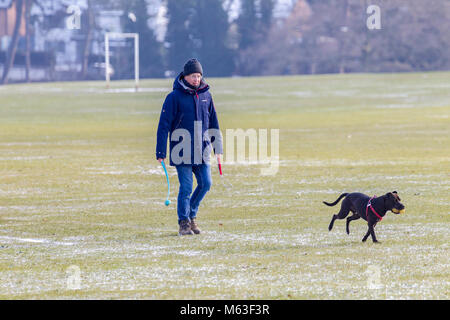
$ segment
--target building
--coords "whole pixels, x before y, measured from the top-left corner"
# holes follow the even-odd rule
[[[34,4],[30,11],[30,35],[32,68],[30,75],[32,81],[63,81],[79,79],[82,68],[87,35],[87,13],[88,5],[87,0],[41,0],[38,5]],[[121,19],[124,11],[118,10],[104,10],[95,6],[95,0],[94,5],[96,26],[93,28],[89,59],[92,64],[87,75],[89,79],[98,79],[104,76],[104,48],[104,32],[122,32]],[[16,12],[15,0],[0,0],[0,72],[3,72],[3,66],[8,48],[10,44],[15,22]],[[25,14],[20,29],[20,38],[14,66],[10,72],[9,76],[10,82],[23,81],[25,77],[25,71],[26,31]]]

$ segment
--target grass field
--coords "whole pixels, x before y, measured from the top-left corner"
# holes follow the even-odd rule
[[[141,92],[132,93],[132,82],[116,82],[112,90],[106,90],[103,82],[14,85],[0,87],[0,299],[383,299],[449,299],[450,187],[450,73],[425,73],[421,74],[336,75],[288,77],[209,79],[222,129],[280,129],[280,168],[275,176],[261,176],[261,165],[232,163],[224,165],[225,183],[213,167],[214,186],[201,206],[198,218],[203,235],[188,237],[177,237],[176,196],[178,184],[175,168],[168,168],[172,185],[171,206],[165,207],[166,184],[162,169],[155,159],[155,137],[162,102],[172,86],[172,80],[149,80],[143,82]],[[343,192],[358,191],[378,196],[397,189],[406,207],[405,215],[388,214],[376,228],[379,244],[360,242],[368,227],[362,220],[352,222],[349,236],[345,232],[345,220],[338,220],[330,233],[327,229],[331,217],[339,209],[323,206],[322,201],[333,201]]]

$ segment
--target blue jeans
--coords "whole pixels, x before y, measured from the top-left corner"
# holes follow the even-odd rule
[[[212,184],[210,165],[204,164],[199,165],[182,165],[176,166],[180,185],[177,204],[178,223],[183,220],[190,220],[196,218],[196,217],[200,203],[210,189]],[[193,182],[193,174],[195,175],[198,186],[192,194]]]

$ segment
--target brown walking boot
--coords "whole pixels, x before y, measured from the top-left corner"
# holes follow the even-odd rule
[[[181,220],[179,224],[179,235],[181,236],[188,235],[192,235],[194,234],[193,231],[192,231],[188,220]]]
[[[197,222],[196,224],[196,219],[194,218],[195,219],[191,219],[190,226],[190,227],[194,234],[200,234],[201,232],[201,231],[198,227]]]

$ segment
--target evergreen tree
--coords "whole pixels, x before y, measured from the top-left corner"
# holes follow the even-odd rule
[[[226,47],[226,41],[229,27],[228,16],[224,9],[220,0],[197,0],[196,13],[196,18],[197,23],[193,24],[195,32],[194,34],[197,46],[195,49],[198,53],[198,57],[204,66],[205,72],[208,76],[230,76],[234,70],[233,57],[233,51]]]
[[[182,69],[183,65],[189,58],[198,58],[204,67],[205,75],[210,76],[226,76],[230,75],[234,69],[233,60],[233,52],[226,47],[226,42],[229,26],[227,14],[224,9],[221,0],[168,0],[167,5],[168,19],[169,19],[166,36],[166,44],[168,48],[168,61],[169,69],[178,72]]]
[[[244,50],[254,44],[257,32],[257,16],[256,9],[255,0],[241,0],[241,11],[237,22],[239,37],[239,49]]]
[[[268,31],[270,30],[272,23],[273,13],[275,4],[275,0],[260,0],[260,28],[264,36],[266,36]]]
[[[158,77],[164,77],[164,68],[162,56],[162,44],[158,42],[153,30],[149,28],[148,21],[150,17],[147,10],[147,0],[127,0],[122,20],[125,33],[127,32],[139,33],[140,38],[139,45],[140,75],[143,78]],[[134,74],[134,51],[130,51],[128,55],[127,74],[129,76]],[[134,22],[129,16],[130,12],[137,18]]]
[[[168,69],[173,71],[176,73],[180,71],[183,66],[184,62],[191,58],[194,50],[189,27],[189,15],[192,14],[193,4],[193,0],[167,0],[167,14],[168,22],[165,40],[165,45],[167,49],[167,59]]]
[[[270,29],[271,31],[273,14],[275,4],[275,0],[241,0],[241,12],[237,22],[239,38],[239,53],[236,58],[239,75],[252,75],[259,74],[264,67],[260,58],[260,54],[261,50],[265,50]]]

